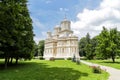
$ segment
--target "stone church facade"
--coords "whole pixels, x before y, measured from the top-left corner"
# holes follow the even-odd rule
[[[54,32],[53,33],[49,32],[47,32],[47,37],[45,41],[44,55],[42,56],[46,59],[50,59],[51,57],[58,58],[65,58],[63,59],[72,58],[74,56],[77,58],[79,58],[78,43],[78,37],[73,35],[73,31],[71,29],[71,22],[65,18],[63,21],[61,21],[60,25],[55,27],[54,30]]]

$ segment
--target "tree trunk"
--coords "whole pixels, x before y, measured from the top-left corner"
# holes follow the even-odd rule
[[[113,63],[115,63],[115,57],[113,55],[112,58]]]
[[[11,63],[12,65],[13,58],[11,57],[10,65]]]
[[[7,59],[7,63],[9,64],[10,58],[9,56]]]
[[[15,63],[18,64],[18,58],[17,56],[16,61]]]
[[[7,66],[7,60],[8,62],[7,57],[5,57],[5,66],[4,66],[6,70]]]

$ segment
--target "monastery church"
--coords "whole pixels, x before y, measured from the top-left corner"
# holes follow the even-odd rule
[[[64,18],[63,22],[62,20],[59,26],[54,27],[54,29],[53,33],[49,32],[47,32],[47,37],[45,41],[44,55],[42,56],[47,60],[48,60],[52,57],[57,58],[62,58],[66,59],[69,58],[73,58],[74,55],[76,58],[79,58],[78,43],[78,37],[73,35],[73,31],[71,29],[71,22],[65,18]]]

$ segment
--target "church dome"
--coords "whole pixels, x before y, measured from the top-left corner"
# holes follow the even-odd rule
[[[71,24],[71,22],[66,18],[64,18],[63,22],[62,20],[60,25],[63,32],[64,29],[65,30],[71,30],[70,26]]]

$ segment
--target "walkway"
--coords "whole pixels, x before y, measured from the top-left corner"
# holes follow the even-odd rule
[[[96,66],[100,66],[100,68],[107,71],[110,75],[108,80],[120,80],[120,70],[110,67],[104,66],[97,64],[92,63],[81,60],[81,62],[90,66],[94,66],[92,65]]]

